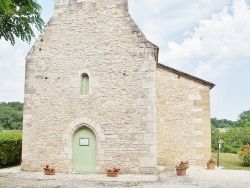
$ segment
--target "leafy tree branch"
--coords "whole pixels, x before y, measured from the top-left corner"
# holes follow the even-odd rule
[[[0,39],[3,38],[7,41],[10,41],[13,46],[15,43],[15,37],[19,38],[24,41],[29,42],[31,41],[31,38],[35,36],[34,32],[33,31],[32,26],[34,26],[39,30],[37,31],[41,31],[44,25],[44,22],[41,17],[41,12],[42,8],[41,7],[36,1],[37,0],[0,0]]]

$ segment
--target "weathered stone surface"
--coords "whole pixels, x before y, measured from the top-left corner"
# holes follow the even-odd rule
[[[25,119],[24,124],[22,170],[30,170],[41,171],[44,165],[48,163],[56,167],[58,172],[72,172],[72,137],[76,130],[83,126],[87,126],[95,132],[98,141],[97,152],[97,168],[101,173],[108,166],[119,166],[124,173],[156,173],[156,163],[145,164],[141,165],[141,161],[148,157],[156,162],[156,145],[155,134],[151,131],[156,129],[156,112],[155,108],[156,100],[152,95],[155,91],[156,58],[153,52],[157,47],[148,42],[139,29],[134,30],[135,24],[128,13],[126,0],[89,0],[83,1],[55,0],[55,13],[27,56],[26,69],[24,114]],[[89,96],[80,95],[80,78],[83,73],[88,73],[90,82]]]
[[[157,66],[158,48],[147,40],[128,13],[127,0],[55,0],[55,13],[44,30],[39,37],[27,56],[26,61],[25,94],[24,107],[22,169],[29,171],[42,171],[45,164],[49,164],[55,167],[58,172],[72,172],[72,139],[75,133],[82,127],[86,126],[93,130],[96,136],[97,144],[96,148],[97,154],[97,172],[102,173],[106,167],[120,167],[123,173],[157,173],[157,163],[161,165],[174,165],[181,160],[188,160],[193,164],[203,164],[211,155],[211,145],[209,95],[210,88],[206,85]],[[89,75],[89,95],[81,95],[81,77],[84,73]]]
[[[184,160],[188,160],[191,164],[204,165],[211,155],[211,131],[210,116],[209,95],[210,87],[185,77],[178,76],[177,74],[170,72],[162,68],[158,67],[157,72],[157,80],[156,84],[157,92],[157,147],[158,164],[163,165],[172,165]]]

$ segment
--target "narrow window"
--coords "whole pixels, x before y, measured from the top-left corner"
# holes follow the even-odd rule
[[[82,95],[89,95],[89,76],[86,74],[82,74],[81,78],[82,84],[81,88],[82,90]]]

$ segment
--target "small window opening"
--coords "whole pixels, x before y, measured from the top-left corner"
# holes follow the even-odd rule
[[[82,90],[81,94],[84,95],[89,95],[89,76],[86,74],[82,74],[81,79],[82,84],[81,89]]]

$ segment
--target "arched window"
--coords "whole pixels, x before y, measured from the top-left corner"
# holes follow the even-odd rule
[[[84,95],[89,95],[89,78],[88,74],[85,73],[81,75],[81,94]]]

